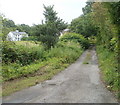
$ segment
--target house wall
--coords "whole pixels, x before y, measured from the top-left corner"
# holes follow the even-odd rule
[[[26,35],[23,35],[19,34],[15,35],[11,32],[9,32],[9,34],[7,36],[7,40],[10,41],[22,41],[20,40],[24,37],[28,37],[27,33]]]
[[[10,41],[16,41],[16,40],[14,36],[10,31],[7,37],[7,40]]]

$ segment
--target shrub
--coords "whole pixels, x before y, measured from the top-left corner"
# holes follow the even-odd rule
[[[56,46],[50,50],[46,56],[46,58],[50,58],[54,57],[59,58],[64,58],[65,59],[64,62],[69,63],[73,62],[73,61],[79,57],[83,50],[82,49],[79,43],[72,42],[68,41],[69,42],[65,42],[59,41],[61,42],[58,42]]]
[[[22,65],[26,65],[31,63],[39,59],[43,60],[44,58],[44,48],[41,46],[31,46],[33,47],[22,45],[18,45],[14,42],[6,41],[4,41],[2,47],[2,54],[3,52],[2,57],[3,63],[7,64],[10,63],[18,63]]]
[[[89,41],[85,38],[83,38],[85,37],[79,34],[73,33],[65,33],[64,35],[60,37],[60,41],[65,41],[63,42],[72,41],[78,43],[80,43],[83,48],[87,49],[89,46]]]

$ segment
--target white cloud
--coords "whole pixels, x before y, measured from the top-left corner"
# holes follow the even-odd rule
[[[54,5],[54,9],[57,13],[58,11],[58,16],[67,22],[69,22],[73,19],[81,15],[82,13],[82,7],[86,6],[85,5],[85,2],[86,0],[85,1],[81,0],[1,0],[0,2],[1,12],[7,17],[13,20],[17,24],[21,24],[23,23],[31,25],[34,23],[34,24],[38,24],[41,23],[41,20],[44,19],[43,12],[44,8],[43,10],[43,4],[47,5],[46,6],[50,5]]]

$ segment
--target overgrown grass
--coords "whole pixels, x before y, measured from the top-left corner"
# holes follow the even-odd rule
[[[38,46],[42,45],[41,44],[41,43],[37,41],[14,41],[15,44],[21,46],[19,45],[25,46],[30,48]]]
[[[10,95],[12,93],[28,87],[33,86],[45,80],[51,79],[54,75],[63,70],[69,65],[68,63],[64,63],[62,62],[64,59],[51,58],[53,59],[49,59],[48,61],[36,64],[33,65],[35,66],[31,65],[30,66],[28,69],[29,70],[35,70],[33,71],[37,70],[37,71],[33,73],[28,75],[27,73],[27,75],[23,77],[24,76],[20,76],[22,77],[11,81],[7,81],[4,83],[3,84],[3,96]]]
[[[44,47],[41,45],[30,43],[32,42],[26,42],[28,43],[24,42],[24,44],[22,40],[22,42],[16,42],[4,41],[2,44],[2,63],[5,64],[9,65],[9,63],[16,63],[23,66],[26,65],[27,65],[37,60],[44,60]]]
[[[115,55],[116,55],[115,52],[112,52],[106,49],[101,46],[97,46],[97,52],[99,60],[99,66],[101,70],[103,80],[104,80],[108,88],[108,89],[114,91],[117,95],[119,99],[120,97],[120,93],[117,91],[120,91],[119,89],[120,85],[118,79],[118,78],[120,74],[117,72],[119,72],[118,69],[118,63],[117,59]]]

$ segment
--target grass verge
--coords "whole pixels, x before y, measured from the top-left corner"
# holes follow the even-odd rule
[[[115,93],[116,96],[119,100],[120,98],[120,94],[119,90],[120,91],[119,89],[120,85],[118,79],[119,75],[118,70],[118,64],[115,54],[116,56],[115,52],[109,51],[101,46],[97,46],[97,52],[99,64],[99,68],[101,69],[101,76],[103,81],[106,85],[107,88],[114,93]]]

